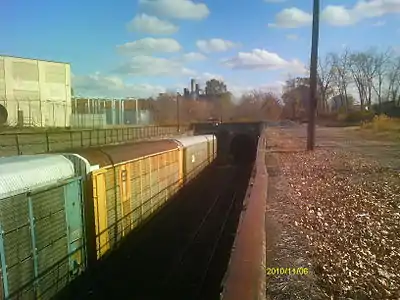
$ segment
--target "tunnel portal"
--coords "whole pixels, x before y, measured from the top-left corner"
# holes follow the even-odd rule
[[[258,137],[245,134],[237,134],[233,139],[230,146],[230,153],[233,157],[235,163],[248,163],[254,161],[257,150]]]

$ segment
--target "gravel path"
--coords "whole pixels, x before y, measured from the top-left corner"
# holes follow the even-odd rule
[[[270,176],[269,189],[267,204],[267,267],[307,267],[310,271],[308,275],[290,275],[268,276],[267,293],[269,299],[400,299],[400,174],[400,147],[397,143],[362,139],[354,130],[331,128],[317,128],[317,149],[312,153],[305,152],[305,126],[288,128],[271,128],[268,132],[268,145],[267,164]]]

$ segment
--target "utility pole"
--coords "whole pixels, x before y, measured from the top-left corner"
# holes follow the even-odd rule
[[[180,95],[178,91],[176,95],[177,111],[177,130],[179,134],[180,132],[180,116],[179,101],[179,97]]]
[[[309,112],[308,128],[307,139],[307,150],[314,150],[315,140],[315,115],[317,103],[317,73],[318,51],[319,27],[319,0],[313,0],[313,12],[312,35],[311,60],[310,69],[310,89]]]

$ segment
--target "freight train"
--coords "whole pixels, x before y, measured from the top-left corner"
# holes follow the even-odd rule
[[[0,289],[1,299],[49,299],[76,277],[115,250],[129,233],[150,218],[179,190],[215,160],[217,151],[217,141],[214,135],[195,136],[105,147],[84,149],[70,153],[62,153],[0,157]]]

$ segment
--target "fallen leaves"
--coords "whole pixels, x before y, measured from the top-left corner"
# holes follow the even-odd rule
[[[317,278],[318,288],[322,288],[327,299],[399,299],[400,293],[400,173],[387,167],[381,167],[377,161],[363,158],[352,152],[341,149],[318,149],[313,152],[300,152],[273,154],[278,157],[281,170],[281,181],[287,183],[286,190],[278,189],[278,198],[285,203],[285,209],[289,210],[289,206],[294,211],[285,218],[287,228],[294,227],[308,244],[312,266]],[[282,134],[270,136],[274,145],[285,148],[285,140],[290,141],[290,148],[294,147],[296,140]]]

